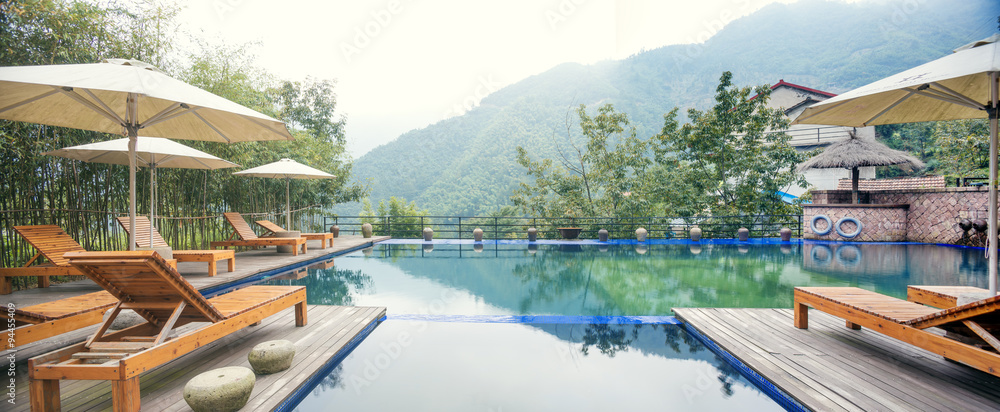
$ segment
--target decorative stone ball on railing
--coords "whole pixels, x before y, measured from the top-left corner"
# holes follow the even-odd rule
[[[529,242],[533,242],[537,240],[537,229],[533,227],[527,230],[527,234],[528,240]]]
[[[973,225],[972,223],[973,222],[968,219],[962,219],[958,224],[961,229],[965,232],[967,232],[972,229]]]
[[[639,227],[641,228],[636,229],[635,233],[637,241],[642,242],[646,241],[647,236],[648,232],[645,228]]]
[[[603,242],[607,242],[609,237],[609,233],[608,230],[604,229],[600,229],[598,232],[598,237],[599,241]]]
[[[742,227],[738,229],[738,237],[739,241],[743,242],[748,241],[749,235],[749,231],[746,227]]]
[[[335,225],[334,225],[330,227],[330,233],[332,233],[334,238],[338,238],[339,236],[340,229],[339,226]]]
[[[474,241],[477,242],[482,242],[483,240],[483,231],[481,228],[477,228],[473,230]]]
[[[362,236],[365,238],[371,238],[373,234],[373,229],[371,224],[369,223],[365,223],[361,226]]]
[[[789,242],[791,238],[792,232],[790,228],[784,227],[782,228],[781,228],[779,232],[780,238],[782,242]]]
[[[693,241],[700,241],[702,234],[702,230],[697,226],[695,226],[690,229],[689,233],[690,235],[690,239]]]
[[[985,233],[987,231],[988,225],[987,221],[982,219],[977,219],[972,221],[972,225],[975,230],[979,232]]]
[[[423,240],[426,241],[432,241],[433,239],[433,229],[429,228],[430,227],[425,227],[423,230]]]

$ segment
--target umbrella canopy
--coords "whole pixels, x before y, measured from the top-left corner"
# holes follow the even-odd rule
[[[990,291],[995,294],[997,290],[997,140],[998,134],[997,115],[1000,69],[1000,37],[996,36],[960,47],[952,54],[829,99],[806,109],[792,124],[808,123],[855,126],[964,119],[989,118],[991,145],[990,149],[989,240],[987,251],[989,257]]]
[[[859,167],[880,166],[903,164],[914,168],[921,169],[926,165],[920,160],[902,151],[892,149],[885,145],[872,139],[859,137],[856,133],[850,132],[849,139],[836,143],[828,147],[821,153],[799,165],[798,170],[803,171],[814,168],[846,168],[852,170],[852,197],[854,203],[858,203],[858,195]]]
[[[182,139],[231,142],[266,140],[292,140],[291,136],[283,123],[270,117],[170,77],[148,64],[134,60],[112,59],[102,63],[37,66],[0,67],[0,119],[28,122],[127,135],[130,140],[130,224],[129,247],[134,248],[135,186],[135,146],[139,131],[148,136]]]
[[[291,229],[290,206],[289,188],[291,179],[328,179],[335,178],[336,176],[297,162],[291,159],[283,158],[278,161],[238,172],[232,173],[235,175],[269,178],[280,178],[286,180],[286,229]]]
[[[239,165],[167,139],[152,137],[138,136],[136,143],[136,160],[139,165],[150,168],[150,237],[155,226],[156,168],[217,169],[239,167]],[[63,148],[41,154],[68,158],[86,162],[92,162],[125,165],[130,164],[129,147],[129,138],[119,139]]]

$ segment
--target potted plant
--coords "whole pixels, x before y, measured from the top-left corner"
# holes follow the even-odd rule
[[[567,209],[565,216],[569,218],[569,225],[565,227],[558,227],[557,229],[559,232],[561,237],[567,240],[572,240],[578,238],[582,230],[582,228],[574,226],[574,215],[573,210]]]

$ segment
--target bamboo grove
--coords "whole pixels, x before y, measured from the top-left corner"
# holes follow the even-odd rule
[[[291,208],[314,214],[335,203],[359,200],[367,195],[368,188],[352,181],[352,163],[345,149],[345,118],[337,113],[333,81],[312,79],[301,82],[281,81],[254,64],[251,45],[225,45],[194,38],[195,51],[181,51],[178,45],[185,35],[177,28],[175,6],[152,1],[128,8],[113,3],[93,3],[78,1],[12,0],[0,4],[0,62],[1,66],[92,63],[111,58],[137,59],[150,63],[176,78],[286,122],[296,140],[287,142],[254,142],[229,145],[209,142],[180,141],[190,146],[249,168],[287,157],[336,175],[337,179],[291,182]],[[23,264],[35,252],[12,231],[13,225],[58,224],[89,250],[124,249],[126,240],[113,219],[128,212],[128,175],[126,166],[98,164],[40,155],[47,150],[119,138],[123,136],[0,120],[0,172],[3,182],[0,192],[0,246],[3,250],[0,261],[6,267]],[[159,228],[174,248],[201,248],[228,235],[217,216],[227,211],[268,215],[273,218],[284,211],[284,180],[232,176],[233,169],[214,170],[157,169]],[[140,168],[137,178],[137,209],[141,215],[149,210],[149,170]]]

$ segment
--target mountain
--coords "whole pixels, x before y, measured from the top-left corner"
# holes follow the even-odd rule
[[[355,160],[354,175],[372,182],[372,203],[394,196],[408,199],[434,214],[480,216],[509,203],[509,195],[526,174],[516,162],[515,148],[522,145],[535,157],[557,158],[560,150],[567,150],[567,130],[577,123],[574,108],[583,103],[592,109],[606,102],[627,113],[643,138],[655,134],[662,127],[663,115],[673,108],[709,108],[722,71],[732,71],[737,85],[775,84],[779,79],[830,92],[840,93],[937,58],[966,43],[995,33],[1000,4],[992,0],[951,1],[947,0],[860,2],[850,4],[836,1],[804,0],[793,4],[773,4],[728,24],[705,43],[667,46],[618,60],[586,65],[566,63],[506,87],[484,98],[479,106],[469,112],[405,134]],[[341,215],[354,215],[361,209],[357,203],[334,208]]]

